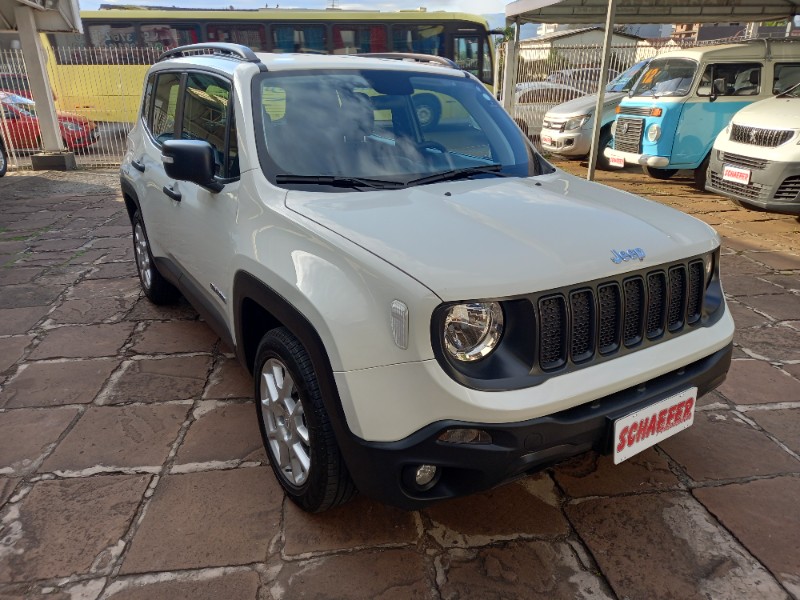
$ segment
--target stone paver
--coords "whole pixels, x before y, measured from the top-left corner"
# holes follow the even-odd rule
[[[52,408],[47,410],[24,409],[0,413],[0,474],[22,475],[32,471],[51,444],[56,441],[70,424],[78,413],[78,408]]]
[[[0,359],[8,365],[0,374],[0,598],[33,600],[186,599],[401,598],[770,598],[800,597],[795,500],[800,473],[800,303],[800,223],[791,217],[746,211],[721,198],[693,191],[684,173],[660,183],[629,169],[597,174],[601,181],[651,197],[714,224],[723,236],[722,280],[737,327],[732,371],[724,387],[701,398],[693,427],[615,467],[609,457],[590,453],[485,493],[409,513],[362,497],[322,515],[307,515],[282,495],[268,464],[256,422],[251,378],[187,302],[159,308],[143,297],[136,280],[128,219],[119,191],[118,171],[7,175],[0,183]]]
[[[77,472],[88,469],[120,470],[126,468],[147,468],[157,472],[169,453],[187,413],[187,405],[140,405],[127,407],[90,407],[40,468],[41,472]]]
[[[173,321],[169,322],[153,322],[149,324],[143,333],[138,336],[138,340],[134,343],[133,348],[135,352],[144,354],[188,352],[210,352],[214,344],[218,338],[206,324],[200,321]]]
[[[567,513],[578,534],[585,540],[614,591],[621,598],[719,598],[785,598],[786,594],[765,568],[751,561],[748,555],[722,526],[716,523],[690,495],[678,493],[665,493],[610,498],[590,499],[567,507]]]
[[[660,444],[663,449],[684,468],[688,475],[696,481],[724,480],[751,475],[769,475],[791,472],[800,474],[800,462],[785,452],[761,432],[753,428],[730,411],[697,412],[694,425],[679,435],[671,437]]]
[[[800,382],[781,369],[775,367],[764,361],[752,360],[737,360],[732,363],[726,382],[718,389],[726,398],[739,405],[769,403],[777,403],[791,401],[800,401]]]
[[[191,356],[189,357],[172,357],[157,359],[145,359],[128,362],[122,375],[113,385],[106,400],[106,404],[137,402],[161,402],[199,398],[202,394],[211,362],[211,356]]]
[[[33,351],[30,356],[31,359],[94,357],[115,356],[133,332],[133,326],[129,323],[82,325],[60,327],[47,331],[43,340]]]
[[[695,490],[694,494],[736,537],[752,553],[796,596],[800,598],[800,580],[797,576],[800,571],[800,538],[797,534],[800,529],[800,513],[797,509],[797,500],[800,496],[800,477],[778,477],[776,478]]]
[[[192,424],[176,457],[176,470],[185,470],[186,465],[192,466],[198,463],[223,463],[233,461],[253,461],[266,462],[266,457],[257,421],[255,408],[252,403],[242,404],[231,404],[219,406],[210,401],[203,402],[195,413],[196,421]]]
[[[0,393],[0,407],[11,408],[52,406],[70,404],[87,404],[93,400],[118,363],[116,359],[91,359],[87,360],[72,360],[64,362],[33,362],[20,369]]]
[[[126,574],[162,570],[191,569],[252,563],[266,560],[271,539],[278,534],[283,495],[268,466],[221,471],[215,471],[168,476],[160,482],[142,523],[133,540],[131,548],[122,565],[122,572]]]
[[[23,500],[7,511],[1,522],[8,533],[3,546],[4,557],[0,562],[0,582],[8,582],[63,577],[87,572],[95,563],[97,567],[108,564],[119,550],[118,544],[126,531],[141,500],[150,476],[98,476],[93,478],[38,482]],[[95,518],[102,513],[103,519]]]

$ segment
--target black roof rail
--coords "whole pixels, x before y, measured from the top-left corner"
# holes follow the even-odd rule
[[[251,48],[238,44],[215,42],[208,43],[200,43],[181,46],[168,50],[160,55],[157,62],[172,58],[208,51],[209,54],[223,56],[257,64],[263,64]]]
[[[358,54],[355,56],[364,57],[389,59],[425,63],[433,63],[461,71],[461,69],[453,60],[440,56],[417,53],[391,52],[393,53],[368,53]]]

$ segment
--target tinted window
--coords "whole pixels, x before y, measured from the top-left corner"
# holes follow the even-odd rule
[[[225,42],[239,44],[247,46],[256,51],[266,50],[266,35],[264,26],[258,25],[208,25],[208,40],[212,42]]]
[[[420,53],[434,55],[444,55],[444,27],[440,25],[395,25],[392,29],[392,33],[393,51],[402,52]]]
[[[273,52],[280,53],[296,52],[301,53],[327,53],[327,45],[326,28],[320,25],[285,24],[287,25],[272,25],[272,36]]]
[[[386,27],[382,25],[366,25],[362,26],[344,25],[333,25],[334,54],[351,54],[377,52],[386,52],[388,48],[387,41],[388,36]]]
[[[153,48],[157,51],[161,52],[174,47],[196,43],[199,41],[198,26],[187,26],[164,24],[143,24],[140,28],[143,44],[148,47]]]
[[[180,75],[172,73],[163,73],[158,75],[155,88],[153,106],[150,121],[150,130],[155,139],[159,142],[174,138],[175,123],[177,107],[177,102],[180,84]]]
[[[226,145],[226,130],[228,122],[229,108],[230,82],[209,75],[197,73],[190,73],[187,80],[183,111],[182,138],[187,139],[203,140],[209,142],[215,151],[216,170],[215,174],[222,177],[226,176]]]

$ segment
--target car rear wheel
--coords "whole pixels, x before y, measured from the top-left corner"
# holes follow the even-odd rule
[[[439,100],[433,94],[421,94],[412,96],[412,99],[419,123],[422,129],[430,129],[436,126],[440,120],[442,108]]]
[[[255,399],[260,430],[273,472],[289,498],[307,512],[321,512],[350,500],[355,495],[356,490],[340,452],[328,414],[323,404],[321,391],[310,357],[301,342],[284,327],[269,331],[262,339],[257,350],[255,366]]]
[[[7,172],[8,160],[7,154],[4,145],[0,143],[0,177],[4,176]]]
[[[180,295],[179,291],[159,273],[152,256],[141,213],[137,210],[133,218],[133,235],[134,253],[141,286],[149,300],[157,305],[166,305],[174,303]]]
[[[694,186],[697,189],[701,191],[705,191],[706,179],[710,161],[710,154],[705,157],[705,158],[694,172],[693,174]]]
[[[646,166],[647,165],[643,165],[642,168],[644,173],[652,178],[662,180],[666,180],[671,178],[677,173],[677,169],[664,169]]]

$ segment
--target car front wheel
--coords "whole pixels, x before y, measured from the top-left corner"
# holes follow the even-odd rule
[[[4,176],[7,172],[8,160],[7,154],[4,145],[0,143],[0,177]]]
[[[666,180],[671,178],[677,173],[677,169],[666,169],[651,167],[644,165],[642,167],[643,172],[649,176],[649,177],[661,180]]]
[[[146,233],[143,220],[140,212],[136,211],[133,218],[133,235],[134,253],[141,286],[149,300],[157,305],[172,304],[177,300],[180,294],[178,290],[160,274],[155,265]]]
[[[255,397],[258,419],[262,437],[274,474],[290,499],[307,512],[320,512],[344,503],[353,497],[356,491],[337,444],[328,414],[323,405],[322,396],[310,357],[302,344],[286,328],[278,328],[267,333],[262,339],[257,352],[255,368]]]

